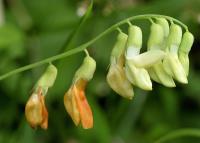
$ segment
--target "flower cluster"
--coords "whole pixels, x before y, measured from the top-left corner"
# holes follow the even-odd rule
[[[188,83],[187,78],[189,71],[189,60],[188,55],[193,43],[194,39],[193,35],[186,29],[186,32],[182,35],[182,30],[180,26],[171,22],[170,26],[166,19],[162,18],[155,18],[155,21],[151,20],[152,24],[151,25],[149,38],[147,42],[147,52],[140,53],[142,46],[142,31],[140,27],[133,25],[129,22],[128,35],[124,33],[119,29],[117,40],[111,53],[110,64],[109,70],[107,76],[107,82],[114,91],[123,97],[128,99],[132,99],[134,95],[133,87],[136,86],[144,90],[152,90],[152,83],[151,79],[167,87],[175,87],[175,80],[186,85]],[[85,129],[93,128],[93,114],[86,98],[85,91],[87,84],[93,77],[96,67],[96,63],[94,59],[90,57],[86,49],[86,55],[81,66],[79,67],[74,76],[70,87],[64,96],[64,107],[76,126],[80,125]],[[56,79],[57,74],[57,70],[54,65],[50,64],[47,68],[45,72],[40,78],[34,87],[33,92],[28,101],[25,108],[25,112],[26,118],[32,128],[39,126],[44,129],[48,129],[48,112],[45,105],[45,96],[49,88],[52,87]]]
[[[91,58],[88,54],[84,59],[83,63],[80,67],[76,72],[71,86],[64,96],[64,105],[67,111],[76,125],[77,125],[81,124],[84,129],[92,128],[93,126],[93,116],[92,111],[87,101],[85,94],[85,89],[88,81],[92,79],[94,73],[96,68],[96,63],[93,58]],[[47,68],[45,72],[40,78],[34,88],[34,90],[27,103],[25,108],[25,112],[26,118],[32,128],[37,128],[35,127],[39,126],[44,129],[48,129],[48,113],[45,104],[45,95],[47,94],[48,88],[53,86],[55,80],[57,75],[57,71],[56,67],[51,64]]]
[[[140,27],[133,25],[129,22],[128,35],[120,31],[118,35],[117,40],[112,51],[110,61],[110,67],[107,76],[107,81],[111,88],[117,93],[125,98],[132,99],[134,95],[133,86],[136,86],[142,89],[147,90],[152,90],[152,84],[151,79],[167,87],[176,87],[174,80],[176,80],[181,83],[186,84],[188,83],[187,78],[189,70],[189,60],[188,55],[193,43],[194,39],[193,35],[187,30],[182,37],[182,30],[180,26],[172,22],[170,27],[167,20],[163,18],[156,18],[156,20],[152,21],[149,38],[147,44],[147,51],[141,54],[140,52],[142,45],[142,31]]]

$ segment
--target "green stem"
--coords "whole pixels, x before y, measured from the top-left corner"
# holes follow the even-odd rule
[[[56,55],[38,62],[36,62],[32,64],[25,66],[9,72],[0,76],[0,80],[2,80],[12,75],[28,70],[44,64],[55,61],[56,60],[64,58],[82,51],[94,43],[101,38],[115,30],[120,26],[126,23],[129,21],[141,19],[158,18],[164,18],[168,20],[172,20],[177,23],[181,25],[186,30],[188,30],[187,26],[180,21],[172,17],[163,15],[149,14],[145,14],[147,15],[139,15],[130,17],[119,22],[113,25],[109,28],[107,29],[96,37],[86,43],[79,46],[78,47],[71,50],[69,50],[61,54]]]
[[[3,26],[5,20],[4,17],[4,9],[3,0],[0,0],[0,26]]]
[[[191,129],[187,128],[189,129],[180,129],[172,132],[162,137],[153,143],[162,143],[176,138],[183,137],[187,136],[196,137],[200,138],[200,129]]]
[[[88,53],[87,49],[84,49],[86,56],[89,56],[89,51]]]

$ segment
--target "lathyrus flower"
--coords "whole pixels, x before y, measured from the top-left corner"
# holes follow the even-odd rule
[[[123,97],[130,99],[132,99],[134,95],[134,93],[133,88],[131,84],[128,80],[125,74],[124,67],[124,52],[127,39],[128,36],[125,34],[121,32],[118,35],[117,40],[111,53],[110,64],[109,70],[107,76],[107,81],[111,88],[117,93]]]
[[[81,66],[76,72],[74,77],[73,82],[69,90],[65,93],[64,98],[64,105],[66,109],[66,110],[71,117],[76,126],[77,125],[81,124],[84,129],[92,128],[93,126],[93,116],[92,111],[87,101],[85,94],[85,89],[88,81],[92,79],[94,73],[96,68],[96,63],[88,54],[84,59],[84,60]]]
[[[151,66],[163,58],[165,54],[160,50],[153,50],[140,54],[140,50],[142,46],[142,32],[140,28],[136,26],[130,24],[128,32],[128,37],[126,46],[125,59],[126,59],[125,64],[125,72],[128,79],[132,84],[137,86],[145,90],[152,90],[152,83],[150,79],[150,77],[146,69],[144,69]]]
[[[45,72],[40,78],[34,88],[34,90],[27,103],[25,109],[25,115],[27,120],[32,128],[37,128],[35,127],[39,126],[44,129],[47,129],[48,127],[48,113],[45,104],[45,96],[47,93],[49,87],[53,86],[55,80],[57,75],[57,70],[55,66],[51,65],[49,65],[46,70]]]
[[[163,63],[165,71],[175,79],[180,82],[185,84],[189,81],[187,81],[187,77],[183,67],[180,61],[179,60],[178,55],[178,51],[181,41],[182,35],[182,31],[181,27],[175,24],[171,24],[170,29],[169,35],[167,40],[166,53],[167,53],[165,59],[164,57]]]
[[[150,90],[152,89],[152,85],[148,72],[143,68],[137,68],[132,60],[132,58],[138,55],[139,55],[141,47],[142,47],[142,32],[140,28],[136,26],[132,25],[130,25],[128,31],[128,37],[126,47],[126,51],[125,56],[126,60],[125,65],[125,69],[126,75],[128,79],[132,84],[137,86],[145,90]]]
[[[157,18],[157,23],[152,23],[151,28],[150,34],[147,45],[148,50],[163,50],[164,52],[164,48],[166,45],[166,41],[169,31],[169,26],[167,20],[166,20],[163,18],[159,18],[158,20]],[[170,75],[165,71],[163,66],[162,61],[158,61],[158,62],[148,69],[149,74],[151,78],[155,81],[164,85],[168,87],[175,87],[175,84],[171,75]]]
[[[188,55],[190,51],[194,41],[194,37],[193,37],[192,33],[191,33],[188,31],[186,31],[183,36],[178,52],[179,59],[184,69],[187,76],[188,76],[189,70],[189,60]]]

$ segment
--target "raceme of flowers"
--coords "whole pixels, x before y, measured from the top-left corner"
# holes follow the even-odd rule
[[[140,52],[142,45],[142,30],[137,26],[129,23],[128,35],[120,31],[118,35],[117,40],[112,51],[110,61],[110,66],[107,78],[108,83],[113,90],[120,95],[128,99],[132,99],[134,95],[134,91],[133,87],[136,86],[144,90],[152,90],[152,84],[151,79],[167,87],[175,87],[175,80],[181,83],[186,84],[188,83],[187,78],[189,71],[189,60],[188,55],[193,43],[194,39],[193,35],[187,30],[182,37],[182,30],[180,26],[173,23],[169,26],[168,21],[163,18],[156,18],[156,20],[151,23],[150,33],[147,44],[147,51],[143,53]]]
[[[152,80],[161,84],[167,87],[175,87],[175,81],[185,84],[188,84],[187,78],[189,71],[189,60],[188,55],[193,43],[194,39],[193,35],[187,30],[182,35],[182,29],[179,25],[175,24],[171,21],[170,26],[166,19],[162,18],[157,18],[151,21],[150,33],[147,44],[147,51],[143,53],[140,53],[142,45],[142,31],[140,27],[133,25],[129,22],[128,35],[124,33],[118,28],[119,31],[116,42],[111,53],[109,70],[107,76],[107,82],[114,91],[123,97],[128,99],[132,99],[134,95],[134,85],[144,90],[152,90]],[[86,50],[86,55],[81,66],[79,67],[74,76],[70,87],[64,96],[64,107],[76,126],[80,125],[85,129],[93,128],[93,114],[86,97],[85,91],[87,84],[93,77],[96,67],[96,61],[90,56]],[[32,128],[36,128],[39,126],[44,129],[48,129],[48,112],[45,103],[45,95],[47,95],[48,89],[53,86],[57,75],[57,70],[54,65],[50,64],[39,79],[34,88],[33,92],[28,101],[25,108],[25,112],[26,118]]]

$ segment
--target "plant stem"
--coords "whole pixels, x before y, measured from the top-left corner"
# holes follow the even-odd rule
[[[0,26],[3,26],[4,22],[4,9],[3,0],[0,0]]]
[[[193,128],[189,129],[190,128],[186,129],[180,129],[172,132],[162,137],[153,143],[161,143],[177,138],[187,136],[197,137],[200,138],[200,129],[191,129]]]
[[[110,33],[115,30],[120,26],[126,23],[127,23],[127,21],[137,20],[141,19],[158,18],[166,18],[168,20],[172,20],[177,23],[181,25],[186,31],[188,30],[187,26],[180,21],[172,17],[163,15],[149,14],[145,14],[147,15],[139,15],[130,17],[119,22],[113,25],[109,28],[105,30],[105,31],[101,33],[96,37],[86,43],[79,46],[78,47],[71,50],[69,50],[65,52],[51,57],[34,63],[17,69],[9,72],[0,76],[0,80],[2,80],[12,75],[28,70],[44,64],[55,61],[56,60],[64,58],[82,51],[109,33]]]

